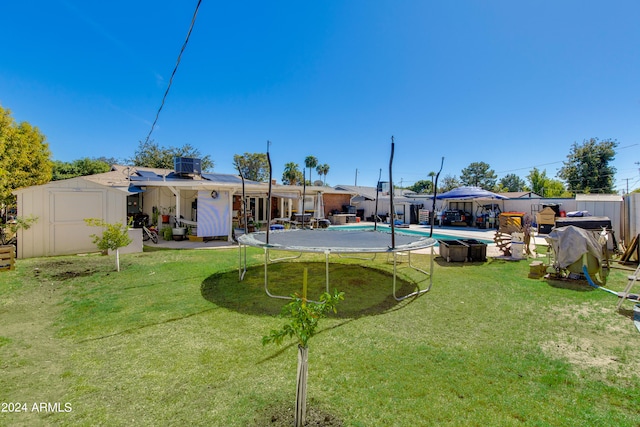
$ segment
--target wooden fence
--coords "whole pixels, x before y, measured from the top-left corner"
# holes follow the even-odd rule
[[[0,271],[6,271],[15,269],[15,261],[16,255],[15,250],[15,246],[11,245],[2,245],[0,248]]]

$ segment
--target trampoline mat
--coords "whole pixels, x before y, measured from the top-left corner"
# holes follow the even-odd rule
[[[279,231],[270,231],[269,236],[269,244],[266,243],[266,232],[258,232],[242,235],[238,240],[240,244],[250,246],[289,251],[309,252],[360,253],[366,252],[371,253],[380,253],[398,251],[410,251],[432,247],[437,243],[435,239],[418,235],[395,233],[395,246],[392,250],[392,235],[388,232],[369,230],[334,230],[330,229],[299,229]]]

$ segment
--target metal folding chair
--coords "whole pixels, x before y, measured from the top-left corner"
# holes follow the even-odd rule
[[[640,263],[638,267],[633,274],[628,276],[628,282],[624,290],[620,296],[617,306],[617,309],[620,309],[625,299],[629,299],[631,290],[635,284],[640,284]],[[636,303],[640,301],[636,298],[631,299],[636,302]]]

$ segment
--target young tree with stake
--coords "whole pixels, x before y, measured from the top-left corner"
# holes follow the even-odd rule
[[[305,267],[303,275],[303,295],[296,294],[292,295],[292,301],[283,307],[282,316],[290,318],[290,323],[285,325],[279,330],[272,330],[268,336],[263,337],[263,345],[270,343],[281,344],[286,337],[296,337],[298,341],[298,361],[296,391],[295,427],[304,426],[306,413],[306,396],[308,365],[308,341],[316,332],[319,320],[325,317],[329,311],[337,312],[336,307],[339,301],[344,300],[344,293],[334,290],[333,294],[325,292],[321,295],[318,302],[307,301],[307,270]]]
[[[84,221],[90,226],[102,227],[104,230],[101,236],[94,234],[90,235],[93,239],[93,243],[97,245],[98,249],[103,251],[112,250],[116,252],[116,271],[120,272],[119,255],[119,248],[126,246],[132,242],[132,240],[128,234],[128,229],[132,224],[133,218],[131,218],[128,224],[117,223],[111,224],[97,218],[88,218]]]

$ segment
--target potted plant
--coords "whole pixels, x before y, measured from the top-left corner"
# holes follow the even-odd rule
[[[162,235],[164,240],[172,240],[173,233],[172,232],[172,228],[169,226],[164,226],[160,231],[161,235]]]
[[[175,210],[175,206],[170,206],[172,207],[161,207],[162,217],[162,222],[165,223],[169,223],[170,221],[170,216]]]
[[[190,241],[203,241],[203,238],[197,236],[197,226],[188,225],[187,230],[187,236]]]
[[[172,228],[172,234],[173,240],[184,240],[184,239],[187,234],[187,228],[185,227],[174,227],[176,228]]]
[[[260,231],[262,225],[260,221],[251,220],[251,218],[248,223],[247,232],[252,233],[250,232]]]
[[[152,225],[157,226],[160,213],[158,208],[155,206],[153,206],[152,211]]]

